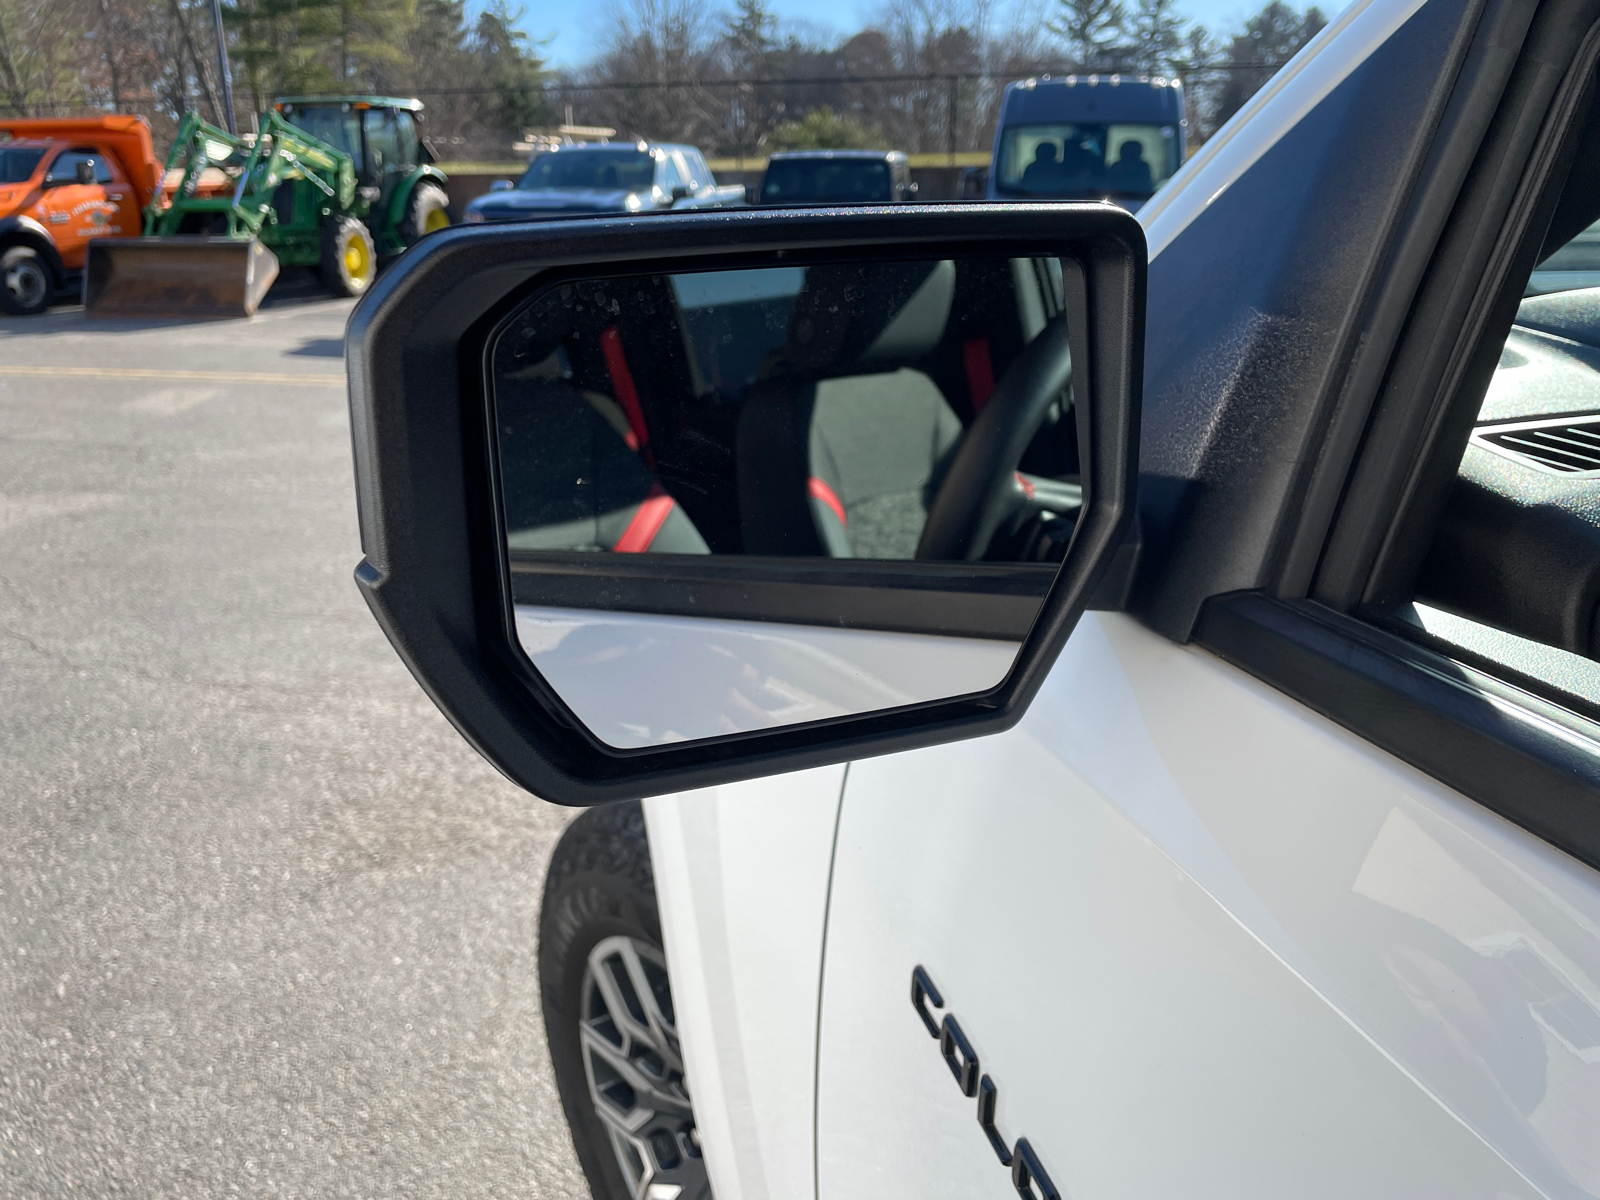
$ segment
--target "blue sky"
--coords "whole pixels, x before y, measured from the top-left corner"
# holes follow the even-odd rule
[[[593,55],[603,39],[610,5],[604,0],[526,0],[521,26],[533,39],[550,39],[546,47],[547,62],[559,67],[576,66]],[[868,24],[881,6],[881,0],[774,0],[773,7],[781,19],[848,33]],[[1215,32],[1233,30],[1266,2],[1262,0],[1180,0],[1179,9],[1188,19],[1201,21]],[[1343,5],[1323,5],[1325,13]]]

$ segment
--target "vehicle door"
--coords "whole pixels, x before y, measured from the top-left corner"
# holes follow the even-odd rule
[[[1426,602],[1417,582],[1452,578],[1439,512],[1471,432],[1526,356],[1500,347],[1551,211],[1567,204],[1565,161],[1592,194],[1593,79],[1595,6],[1469,15],[1433,0],[1416,8],[1368,6],[1237,135],[1257,144],[1202,160],[1185,190],[1200,199],[1144,214],[1152,252],[1141,508],[1147,559],[1123,612],[1088,613],[1020,726],[1004,735],[851,764],[839,809],[826,920],[817,1079],[817,1188],[824,1200],[858,1197],[1600,1196],[1600,844],[1592,814],[1600,757],[1595,651],[1514,634],[1514,605],[1465,617]],[[1316,451],[1292,494],[1268,424],[1302,401],[1324,417],[1295,427]],[[1425,232],[1384,223],[1398,187],[1445,193]],[[1507,585],[1525,609],[1552,583],[1526,557]],[[1558,396],[1544,403],[1600,412],[1600,386]],[[1478,117],[1423,122],[1448,102],[1477,104]],[[1460,164],[1405,176],[1430,150]],[[1530,323],[1566,345],[1595,334]],[[1511,44],[1537,69],[1482,50]],[[1276,537],[1279,558],[1251,558]]]
[[[87,243],[95,237],[138,233],[138,199],[111,156],[93,147],[77,147],[61,151],[46,169],[41,204],[45,211],[45,223],[55,241],[63,263],[69,269],[80,269],[85,262]]]
[[[379,189],[379,197],[373,204],[373,212],[384,212],[396,186],[409,172],[410,168],[402,148],[400,134],[393,109],[368,108],[362,112],[363,132],[367,158],[365,185]]]

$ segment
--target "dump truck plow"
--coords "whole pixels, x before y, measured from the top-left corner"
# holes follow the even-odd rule
[[[257,238],[181,236],[97,240],[89,245],[84,280],[84,306],[89,314],[124,317],[179,317],[193,319],[246,318],[254,313],[279,272],[278,259]]]

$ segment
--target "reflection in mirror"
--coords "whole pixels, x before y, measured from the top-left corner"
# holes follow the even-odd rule
[[[520,645],[543,677],[601,741],[624,749],[745,732],[985,692],[1002,683],[1070,542],[1083,501],[1068,332],[1067,297],[1076,267],[1053,258],[977,258],[825,263],[753,269],[567,280],[536,295],[502,327],[493,346],[491,379],[505,538]]]

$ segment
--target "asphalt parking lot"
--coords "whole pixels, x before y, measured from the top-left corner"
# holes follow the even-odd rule
[[[340,344],[349,305],[288,282],[253,321],[193,324],[92,321],[70,308],[31,319],[0,319],[0,1196],[586,1197],[549,1071],[535,976],[536,919],[544,866],[568,814],[513,789],[459,739],[394,657],[350,580],[359,555]]]

